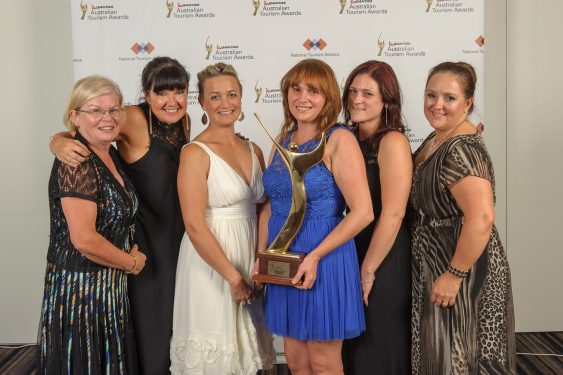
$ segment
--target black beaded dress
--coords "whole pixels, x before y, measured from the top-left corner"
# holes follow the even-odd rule
[[[497,231],[493,225],[489,240],[481,255],[462,282],[453,307],[444,309],[431,304],[431,290],[434,280],[446,271],[454,254],[464,221],[463,213],[448,187],[466,176],[475,176],[488,180],[491,184],[494,198],[495,181],[492,163],[481,135],[477,133],[469,135],[460,135],[449,138],[433,153],[415,167],[410,202],[415,211],[412,229],[413,282],[412,287],[413,302],[412,317],[412,374],[438,374],[465,375],[470,374],[515,374],[515,349],[514,316],[510,271],[506,254]],[[433,132],[414,154],[414,159],[427,143],[436,136]]]
[[[368,299],[368,306],[364,306],[366,325],[366,331],[356,338],[343,341],[343,362],[346,375],[407,375],[411,373],[410,360],[410,342],[411,338],[410,325],[411,303],[411,256],[410,237],[408,226],[403,222],[396,237],[395,242],[376,272],[376,277]],[[382,210],[380,172],[379,165],[377,161],[377,151],[373,151],[370,141],[359,142],[364,158],[374,215],[374,220],[355,237],[355,241],[360,267],[365,257],[376,225]]]
[[[135,340],[127,292],[127,278],[123,270],[107,267],[90,261],[72,245],[67,222],[61,204],[61,198],[72,197],[95,202],[97,206],[96,231],[119,249],[129,249],[129,234],[137,204],[133,187],[120,165],[116,150],[111,146],[110,154],[125,184],[121,185],[94,151],[77,169],[55,160],[49,181],[50,237],[39,336],[38,366],[37,374],[66,374],[121,375],[138,373]],[[77,132],[76,139],[87,145],[85,139]]]
[[[152,132],[149,149],[145,155],[138,160],[129,164],[123,161],[124,168],[132,181],[139,196],[139,207],[135,224],[135,239],[140,249],[147,257],[146,266],[140,274],[129,278],[129,292],[136,335],[140,370],[140,374],[161,375],[169,373],[170,363],[170,341],[172,333],[172,322],[176,267],[181,240],[185,231],[180,208],[177,187],[177,176],[181,148],[187,143],[182,121],[170,125],[162,123],[152,114]],[[145,102],[137,106],[144,112],[148,124],[149,108]]]

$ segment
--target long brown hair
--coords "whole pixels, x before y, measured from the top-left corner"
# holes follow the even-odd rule
[[[330,66],[321,60],[315,59],[306,59],[299,62],[288,71],[282,79],[280,84],[283,97],[284,121],[281,132],[281,140],[285,139],[287,132],[295,130],[297,125],[296,120],[291,113],[289,108],[288,97],[289,89],[293,86],[301,83],[317,90],[324,95],[326,99],[325,103],[318,116],[319,132],[316,139],[320,138],[320,132],[325,132],[335,125],[342,108],[339,89],[334,72]]]
[[[357,134],[358,124],[351,123],[351,117],[348,102],[350,87],[355,77],[361,74],[368,74],[378,85],[382,100],[384,104],[380,117],[380,123],[378,128],[374,135],[370,138],[372,151],[377,152],[382,136],[389,131],[394,130],[405,134],[405,127],[403,122],[401,90],[395,73],[391,66],[387,63],[375,60],[371,60],[363,63],[358,66],[351,72],[346,81],[342,98],[345,122],[352,125],[353,130]]]

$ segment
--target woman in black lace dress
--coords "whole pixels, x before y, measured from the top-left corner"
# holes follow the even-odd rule
[[[170,361],[170,340],[172,332],[172,316],[176,268],[180,244],[184,231],[177,190],[177,177],[180,151],[189,139],[189,123],[186,111],[189,75],[179,61],[166,57],[157,57],[147,64],[142,73],[142,87],[146,101],[138,105],[126,107],[126,118],[117,140],[117,148],[125,170],[133,182],[139,197],[139,206],[135,226],[135,240],[140,250],[147,255],[147,265],[142,274],[129,280],[132,313],[137,339],[140,374],[159,375],[169,373]],[[83,161],[87,151],[79,143],[56,135],[50,145],[57,158],[71,165],[76,165]]]
[[[115,149],[111,145],[119,132],[123,118],[122,95],[115,83],[103,77],[93,76],[78,81],[74,87],[65,116],[65,121],[69,129],[76,132],[75,139],[91,152],[85,161],[75,168],[55,160],[49,183],[49,196],[51,224],[40,332],[40,344],[38,374],[137,374],[136,349],[127,292],[127,273],[136,275],[142,270],[146,258],[135,245],[130,246],[129,237],[137,204],[133,186],[120,166]]]
[[[359,65],[349,75],[343,92],[343,107],[346,121],[354,124],[356,136],[360,143],[365,163],[375,219],[354,238],[361,267],[361,280],[367,329],[357,338],[344,341],[343,356],[346,375],[410,375],[411,249],[407,224],[403,222],[412,180],[412,160],[411,151],[402,121],[400,88],[394,70],[386,63],[372,60]]]

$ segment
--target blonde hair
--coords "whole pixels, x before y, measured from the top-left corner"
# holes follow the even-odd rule
[[[334,73],[331,67],[323,61],[316,59],[305,59],[298,63],[288,71],[282,79],[280,84],[283,97],[284,121],[281,132],[281,140],[285,139],[287,132],[295,129],[297,125],[296,120],[290,112],[288,100],[288,92],[291,87],[301,83],[318,90],[325,96],[326,100],[324,105],[319,114],[318,120],[320,132],[325,132],[337,123],[338,117],[342,109],[340,90]],[[320,138],[320,134],[316,138]]]
[[[117,83],[105,77],[97,75],[93,75],[81,79],[75,83],[70,93],[66,108],[63,115],[63,120],[66,127],[71,131],[77,131],[76,125],[72,123],[70,115],[72,111],[80,108],[91,99],[104,95],[109,95],[114,94],[118,96],[119,100],[119,106],[122,106],[123,102],[123,95]]]
[[[198,82],[198,99],[200,103],[203,97],[204,82],[208,79],[219,76],[231,76],[235,78],[238,84],[240,91],[242,96],[242,86],[239,79],[236,71],[232,65],[221,62],[212,65],[208,65],[205,69],[201,71],[197,74]]]

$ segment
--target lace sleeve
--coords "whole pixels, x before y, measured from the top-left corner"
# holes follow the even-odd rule
[[[58,188],[58,192],[57,196],[60,198],[65,197],[75,197],[93,201],[96,202],[98,195],[98,177],[94,163],[89,157],[86,161],[76,168],[75,168],[61,162],[55,174],[56,181]]]

